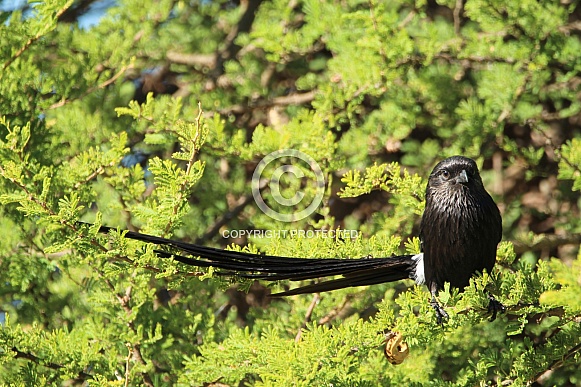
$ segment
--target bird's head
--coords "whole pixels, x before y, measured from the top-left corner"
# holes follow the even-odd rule
[[[482,185],[482,183],[476,163],[472,159],[461,156],[453,156],[438,163],[430,174],[429,179],[428,188],[436,189],[446,187],[456,189],[464,189]]]

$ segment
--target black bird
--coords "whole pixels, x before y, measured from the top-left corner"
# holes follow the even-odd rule
[[[285,296],[334,290],[342,288],[375,284],[411,278],[419,284],[426,284],[432,295],[431,305],[434,309],[439,323],[449,316],[436,300],[436,294],[443,289],[445,281],[462,291],[476,272],[491,271],[495,263],[497,246],[501,239],[502,229],[501,215],[494,201],[484,188],[476,163],[471,159],[461,156],[453,156],[438,163],[430,174],[426,190],[426,203],[420,226],[421,254],[404,255],[385,258],[325,259],[293,258],[230,251],[197,245],[129,231],[125,233],[124,237],[170,247],[166,250],[154,250],[162,258],[172,258],[185,264],[201,267],[214,267],[224,270],[221,274],[268,280],[290,280],[297,281],[339,275],[343,277],[320,282],[275,294],[271,296]],[[504,307],[490,295],[489,311],[494,321],[498,311],[504,311]],[[102,225],[99,232],[107,232],[112,229]]]

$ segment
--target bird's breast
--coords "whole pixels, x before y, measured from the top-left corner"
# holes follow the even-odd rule
[[[497,237],[499,225],[494,211],[498,211],[491,198],[493,208],[489,205],[478,200],[460,189],[448,191],[447,195],[440,197],[436,194],[426,201],[426,210],[422,219],[421,233],[424,250],[424,274],[427,285],[433,282],[441,289],[445,282],[450,282],[452,286],[462,288],[469,284],[469,279],[476,271],[491,270],[496,258]]]

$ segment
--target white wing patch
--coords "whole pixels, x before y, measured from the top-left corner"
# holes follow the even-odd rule
[[[413,278],[418,285],[424,284],[425,282],[424,265],[424,253],[420,253],[415,255],[411,258],[416,262],[415,265],[415,269]]]

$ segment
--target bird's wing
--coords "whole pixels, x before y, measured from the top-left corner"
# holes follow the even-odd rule
[[[280,296],[336,290],[342,288],[375,284],[394,281],[413,277],[416,264],[412,255],[395,256],[386,258],[367,258],[350,259],[322,258],[318,259],[283,257],[224,250],[215,248],[182,242],[135,232],[127,231],[124,237],[176,249],[176,253],[159,250],[153,250],[161,258],[172,258],[177,261],[189,265],[201,267],[212,267],[224,270],[219,274],[275,281],[280,280],[291,280],[295,281],[313,279],[329,276],[341,275],[344,277],[314,284],[273,295]],[[113,229],[102,225],[99,231],[105,233]]]

